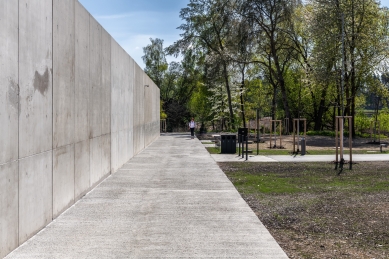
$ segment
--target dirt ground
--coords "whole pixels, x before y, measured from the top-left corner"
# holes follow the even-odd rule
[[[299,147],[297,146],[298,140],[296,135],[294,142],[293,141],[293,135],[272,136],[270,144],[270,137],[267,133],[267,135],[260,137],[261,143],[259,143],[259,149],[261,150],[273,148],[290,150],[292,153],[293,149],[293,143],[295,144],[295,150],[300,149],[301,151],[301,146]],[[309,153],[309,150],[335,150],[336,145],[334,137],[322,136],[306,136],[306,149]],[[388,143],[388,139],[381,139],[380,142],[377,138],[375,143],[370,143],[375,141],[373,139],[359,138],[354,138],[352,142],[352,150],[364,150],[376,152],[379,152],[380,148],[379,142],[380,143]],[[248,139],[254,143],[249,144],[249,149],[256,150],[257,144],[253,142],[255,139],[253,135]],[[214,139],[211,134],[197,136],[201,139],[215,140]],[[345,150],[349,150],[349,143],[348,138],[344,138],[344,146]],[[301,136],[300,139],[301,142]]]
[[[275,167],[273,163],[219,163],[219,165],[233,183],[238,185],[242,196],[290,258],[315,258],[380,259],[389,259],[389,207],[388,162],[369,162],[356,164],[353,171],[347,171],[340,176],[336,176],[332,166],[327,163],[279,163]],[[293,178],[303,187],[308,187],[309,191],[287,194],[267,194],[241,189],[244,175],[234,176],[235,172],[243,170],[250,175],[266,175],[271,174],[283,179]],[[347,188],[334,187],[325,191],[316,191],[315,187],[317,183],[308,177],[302,177],[307,172],[312,170],[316,173],[326,175],[319,182],[331,182],[331,177],[341,182],[350,182],[361,181],[357,184],[351,185],[344,184]],[[363,191],[359,190],[359,186],[364,184],[383,187],[370,192],[368,188]]]
[[[306,142],[307,151],[312,150],[316,150],[335,149],[336,146],[334,137],[322,136],[306,136],[305,140]],[[375,151],[379,150],[378,139],[376,139],[376,144],[368,142],[373,142],[372,140],[363,138],[354,138],[352,142],[352,148],[358,150],[371,150]],[[282,136],[277,136],[276,140],[272,135],[272,148],[276,142],[276,148],[284,148],[289,150],[293,149],[293,135],[284,135]],[[263,138],[265,141],[265,143],[260,143],[260,147],[265,148],[270,148],[270,138],[268,134]],[[349,143],[348,138],[344,138],[344,147],[348,149],[349,147]],[[297,136],[295,136],[295,147],[297,150]],[[381,143],[383,143],[388,140],[381,140]],[[256,148],[256,143],[251,146]],[[301,142],[301,136],[300,139]]]

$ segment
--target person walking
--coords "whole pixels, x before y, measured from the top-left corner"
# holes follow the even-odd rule
[[[189,128],[191,132],[191,139],[194,139],[194,132],[196,125],[196,124],[193,117],[192,117],[191,121],[189,123]]]

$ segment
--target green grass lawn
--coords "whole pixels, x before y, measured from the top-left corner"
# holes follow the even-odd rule
[[[334,169],[334,163],[253,163],[249,164],[245,163],[237,163],[233,165],[234,170],[226,174],[233,182],[239,191],[243,193],[285,194],[304,193],[320,193],[337,190],[343,192],[364,192],[381,191],[389,187],[389,173],[387,168],[374,169],[374,164],[370,163],[373,168],[366,168],[362,163],[353,165],[353,170],[344,170],[345,173],[339,177]]]

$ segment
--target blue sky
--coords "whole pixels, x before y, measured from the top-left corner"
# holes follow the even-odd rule
[[[150,43],[150,38],[159,38],[164,40],[164,48],[170,45],[180,38],[181,30],[175,29],[183,23],[179,17],[179,13],[181,9],[187,6],[190,0],[78,0],[96,19],[108,32],[127,52],[143,69],[145,67],[141,57],[143,56],[143,48]],[[168,57],[168,62],[175,59],[172,57]]]
[[[164,40],[164,46],[166,47],[170,45],[180,38],[181,30],[175,29],[183,23],[179,17],[179,13],[182,8],[186,7],[190,0],[78,0],[97,20],[142,68],[144,68],[144,64],[141,58],[143,55],[143,48],[150,43],[150,38],[159,38]],[[381,0],[381,6],[389,6],[389,0]],[[168,62],[175,59],[172,57],[168,57]]]
[[[381,6],[384,6],[389,7],[389,0],[380,0]]]

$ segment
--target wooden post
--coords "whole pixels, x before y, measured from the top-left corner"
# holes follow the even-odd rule
[[[344,119],[348,119],[349,127],[349,154],[350,162],[349,160],[350,166],[349,164],[350,171],[352,168],[352,116],[336,116],[336,120],[335,124],[336,130],[335,134],[336,156],[336,160],[335,158],[336,165],[335,169],[337,169],[338,162],[344,161],[343,156],[344,152],[343,143],[343,133]],[[339,141],[339,146],[338,143],[338,135],[340,140]],[[337,152],[339,148],[340,152]],[[339,155],[339,160],[338,157],[338,153]]]
[[[349,168],[351,171],[352,167],[352,136],[353,138],[352,133],[352,118],[350,115],[349,120],[349,148],[349,158],[350,156]]]
[[[293,155],[295,152],[295,120],[293,120]]]
[[[286,135],[289,135],[289,118],[284,118],[284,132],[285,130],[284,134]]]
[[[280,148],[282,148],[282,123],[283,122],[279,121],[280,129]]]
[[[272,123],[270,119],[270,130],[269,141],[270,145],[269,147],[271,150],[272,146]]]
[[[301,120],[302,121],[304,122],[304,137],[306,140],[306,128],[307,130],[306,119],[304,118],[297,118],[293,119],[293,153],[299,152],[299,140],[300,128],[299,124]],[[298,147],[296,152],[295,147],[296,143],[295,136],[297,130],[297,145]]]
[[[259,109],[256,109],[256,129],[257,145],[257,155],[259,155]]]
[[[335,169],[337,169],[338,161],[338,132],[339,134],[338,129],[338,117],[336,117],[335,122],[335,129],[336,127],[335,136],[335,140],[336,154],[336,158],[335,163],[336,161],[336,165]]]
[[[282,121],[280,120],[270,120],[271,125],[270,136],[270,148],[272,148],[272,130],[274,127],[275,133],[274,132],[275,141],[274,139],[275,146],[277,145],[276,141],[277,131],[277,123],[279,123],[280,129],[279,128],[280,142],[280,147],[282,147]]]
[[[340,119],[339,124],[340,129],[339,133],[340,137],[340,159],[342,162],[343,158],[343,143],[344,131],[343,133],[344,125],[344,120],[342,119]]]

